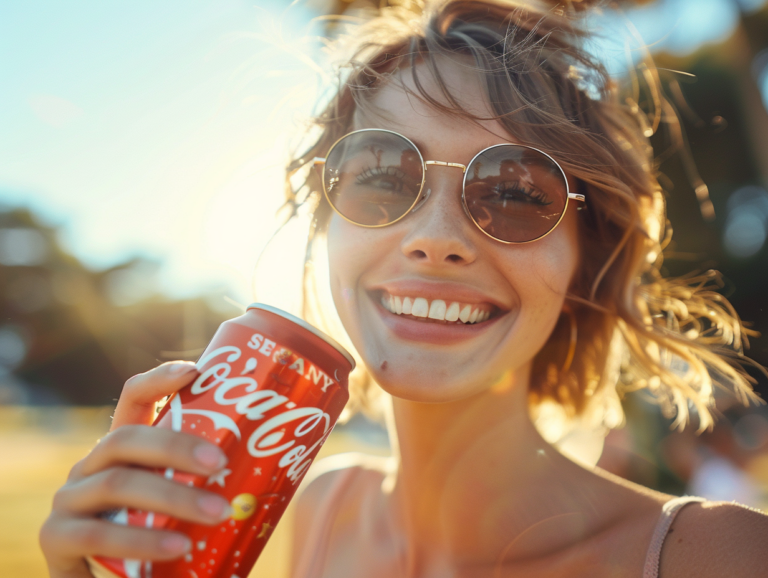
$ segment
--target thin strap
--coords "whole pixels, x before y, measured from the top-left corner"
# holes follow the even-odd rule
[[[335,521],[338,510],[338,505],[354,476],[356,468],[352,467],[343,470],[334,488],[332,488],[319,511],[315,512],[304,546],[312,551],[302,556],[296,572],[292,574],[297,578],[308,578],[323,570],[325,563],[325,557],[327,553],[327,541],[330,535],[330,531]]]
[[[661,514],[654,531],[646,557],[643,574],[643,578],[658,578],[659,572],[661,551],[666,537],[675,518],[680,509],[690,503],[706,501],[702,498],[689,496],[674,498],[665,503],[662,508]]]

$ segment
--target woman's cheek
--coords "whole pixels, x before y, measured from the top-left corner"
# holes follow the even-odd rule
[[[559,297],[564,297],[567,293],[580,260],[577,228],[574,216],[569,212],[552,235],[537,242],[542,244],[536,247],[536,255],[533,256],[537,273],[543,285],[553,294]]]
[[[344,221],[334,214],[329,224],[327,232],[327,245],[329,269],[329,278],[333,300],[339,315],[346,326],[348,316],[346,304],[350,302],[350,293],[352,288],[346,285],[345,280],[349,278],[350,273],[349,269],[353,266],[354,253],[349,249],[352,245],[348,234],[344,229]]]
[[[519,294],[521,305],[519,328],[527,338],[528,344],[538,350],[548,338],[562,312],[563,305],[579,260],[578,247],[575,236],[575,230],[571,233],[566,226],[559,234],[553,234],[528,246],[523,259],[517,263],[519,270],[524,272],[524,277],[516,280],[515,287]]]
[[[374,253],[380,245],[372,237],[373,231],[350,224],[334,214],[329,224],[327,235],[327,245],[329,265],[329,278],[333,300],[340,318],[350,336],[355,333],[355,322],[360,318],[359,309],[363,288],[363,279],[366,273],[372,269],[372,265],[380,261],[381,256]]]

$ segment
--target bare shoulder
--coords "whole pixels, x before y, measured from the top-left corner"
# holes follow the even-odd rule
[[[391,458],[371,455],[357,452],[350,452],[330,456],[320,460],[314,464],[307,474],[298,492],[297,503],[297,509],[306,514],[312,514],[321,504],[325,503],[332,492],[346,478],[355,478],[354,482],[358,484],[382,479],[391,469]]]
[[[359,491],[376,483],[380,484],[390,467],[389,459],[360,453],[346,453],[331,456],[318,461],[312,466],[301,486],[295,500],[295,511],[293,517],[293,538],[291,562],[294,570],[300,566],[302,560],[317,546],[312,544],[313,536],[319,534],[321,529],[319,525],[331,517],[335,517],[339,510],[347,505],[351,496]]]
[[[702,578],[726,576],[737,578],[764,576],[768,565],[768,514],[733,503],[719,502],[704,502],[689,505],[682,509],[676,518],[664,543],[661,560],[661,578],[669,576]]]

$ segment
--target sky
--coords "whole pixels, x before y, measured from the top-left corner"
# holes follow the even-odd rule
[[[234,0],[81,0],[67,3],[56,0],[0,2],[0,172],[0,204],[31,207],[45,223],[61,228],[61,243],[87,265],[99,270],[139,255],[159,262],[154,288],[174,298],[220,290],[239,303],[250,301],[254,264],[276,225],[274,215],[282,200],[282,167],[322,89],[321,70],[327,65],[314,36],[320,28],[311,20],[319,14],[298,1]],[[703,44],[724,40],[736,26],[739,8],[753,11],[766,0],[660,0],[654,4],[626,13],[644,42],[656,49],[685,55]],[[609,17],[601,23],[614,47],[623,47],[626,26]],[[296,252],[300,226],[281,236],[278,242]],[[605,57],[618,68],[624,52],[607,48]]]
[[[159,284],[163,291],[178,297],[229,284],[241,299],[247,292],[255,258],[275,227],[273,217],[282,200],[282,165],[302,119],[312,110],[311,95],[317,92],[317,78],[294,51],[306,42],[307,23],[314,15],[301,8],[233,0],[136,2],[0,2],[0,110],[0,203],[34,208],[44,222],[61,227],[63,244],[90,267],[103,268],[137,255],[162,260]]]

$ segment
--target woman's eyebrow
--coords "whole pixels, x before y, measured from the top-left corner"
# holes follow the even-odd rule
[[[374,125],[355,119],[350,127],[352,131],[363,130],[369,130],[373,129],[393,132],[406,138],[414,144],[422,156],[424,161],[431,160],[447,160],[445,159],[433,159],[430,155],[426,154],[427,145],[419,138],[410,136],[401,130],[397,130],[385,127],[380,124]],[[502,144],[519,144],[510,136],[501,136],[494,133],[489,133],[494,136],[503,140],[505,142],[494,142],[490,141],[483,146],[480,146],[475,153],[479,153],[480,151],[495,145]],[[403,124],[397,127],[407,128]]]
[[[421,154],[425,161],[427,156],[425,153],[426,145],[418,139],[410,138],[412,137],[406,137],[410,139],[417,148]],[[403,135],[406,136],[408,135]]]
[[[363,130],[380,130],[392,132],[404,137],[412,142],[423,156],[426,145],[421,141],[419,139],[413,138],[404,133],[399,130],[396,130],[384,127],[380,125],[374,126],[369,125],[366,123],[357,123],[353,122],[351,127],[352,131]],[[382,139],[376,139],[376,137],[372,137],[372,140],[376,141]]]

